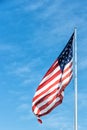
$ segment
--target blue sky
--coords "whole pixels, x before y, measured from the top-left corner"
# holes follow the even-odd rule
[[[48,115],[43,117],[43,123],[41,126],[37,121],[31,110],[32,100],[36,89],[43,76],[55,59],[58,56],[69,39],[76,25],[77,29],[78,54],[78,126],[79,130],[86,130],[87,126],[87,94],[86,96],[87,90],[86,86],[87,76],[87,34],[87,1],[77,0],[66,0],[68,1],[62,0],[61,1],[55,0],[0,0],[0,62],[0,121],[0,130],[37,130],[35,129],[44,130],[65,130],[63,129],[71,130],[73,129],[74,121],[74,92],[73,79],[66,89],[65,92],[65,96],[62,104],[59,106]]]

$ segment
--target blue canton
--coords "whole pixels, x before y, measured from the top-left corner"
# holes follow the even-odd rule
[[[73,33],[70,39],[65,47],[61,53],[58,58],[58,62],[63,73],[63,70],[66,64],[70,62],[73,56],[73,38],[74,34]]]

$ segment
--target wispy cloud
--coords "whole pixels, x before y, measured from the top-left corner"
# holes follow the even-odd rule
[[[24,103],[22,104],[17,107],[17,111],[19,112],[24,111],[29,111],[30,105],[26,103]]]
[[[39,9],[44,5],[45,1],[46,0],[40,1],[42,0],[33,1],[35,2],[27,0],[23,0],[19,1],[16,0],[13,2],[14,1],[10,2],[10,4],[7,9],[7,10],[11,11],[8,9],[12,9],[12,10],[20,12],[20,11],[23,12],[27,13],[28,11],[28,13],[33,11],[37,11]]]
[[[13,72],[13,73],[20,76],[20,75],[24,75],[25,73],[29,73],[30,71],[29,67],[27,66],[23,66],[18,68]]]
[[[35,80],[37,76],[37,80],[40,80],[41,78],[41,73],[42,73],[41,69],[38,68],[41,67],[42,63],[43,63],[41,58],[37,58],[39,57],[35,58],[34,60],[34,58],[30,61],[32,62],[26,62],[26,59],[23,63],[23,60],[22,63],[18,61],[16,62],[11,63],[7,68],[6,66],[6,71],[8,72],[9,76],[16,76],[16,78],[20,78],[21,82],[22,87],[23,86],[26,86],[32,83],[35,84],[33,83],[38,82]],[[40,75],[39,73],[40,70]]]
[[[87,58],[82,58],[84,59],[80,59],[78,66],[79,66],[79,70],[85,70],[87,67]]]
[[[26,94],[19,97],[20,102],[21,101],[27,101],[28,100],[29,101],[30,99],[29,95]]]
[[[31,84],[31,79],[25,79],[23,83],[25,85],[29,84],[30,82]],[[34,81],[33,79],[32,81]]]
[[[20,116],[20,120],[26,120],[24,121],[28,120],[28,121],[33,119],[33,117],[34,116],[30,115],[30,112],[29,114],[23,115]]]
[[[12,45],[0,44],[0,51],[12,51],[14,47]]]
[[[42,1],[37,1],[39,2],[35,2],[31,4],[26,4],[28,5],[24,6],[24,11],[29,11],[27,12],[31,11],[35,11],[42,7],[44,2]]]
[[[79,105],[79,109],[87,108],[87,103],[86,105],[87,97],[87,96],[85,92],[81,93],[78,93],[78,99]]]
[[[45,120],[45,123],[47,128],[55,129],[64,130],[64,129],[71,130],[72,126],[72,118],[71,120],[66,116],[62,116],[64,115],[60,116],[57,114],[51,114],[49,118],[48,116]]]
[[[23,92],[18,91],[14,90],[9,90],[8,92],[9,94],[17,96],[18,94],[18,96],[22,94]]]
[[[29,120],[33,119],[33,113],[32,115],[31,105],[28,103],[23,103],[17,107],[16,110],[19,114],[20,112],[19,119],[22,120]]]

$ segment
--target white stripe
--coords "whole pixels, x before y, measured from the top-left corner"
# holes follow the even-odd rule
[[[36,92],[34,97],[38,95],[48,88],[50,86],[55,83],[55,82],[61,78],[62,74],[61,73],[57,76],[47,84],[43,87],[37,91]]]
[[[50,110],[60,99],[58,96],[50,105],[41,111],[40,110],[40,114],[43,114]]]
[[[65,66],[64,70],[70,66],[70,64],[74,63],[72,62],[73,60],[72,58],[71,61],[67,64]]]
[[[61,94],[64,98],[64,91],[62,91]]]
[[[40,85],[51,77],[57,72],[61,69],[60,68],[59,66],[57,67],[48,75],[43,79],[39,85]]]
[[[48,102],[52,100],[55,95],[59,93],[60,89],[58,89],[55,93],[51,95],[47,98],[45,98],[47,99],[42,102],[38,104],[40,105],[37,105],[38,109],[39,108],[44,105]]]
[[[62,81],[62,85],[67,84],[70,80],[72,76],[72,73],[71,75]]]
[[[39,114],[37,113],[39,111],[37,110],[41,108],[39,107],[41,107],[47,103],[47,102],[51,101],[54,96],[58,93],[60,89],[53,94],[54,95],[48,96],[50,97],[45,100],[46,101],[41,102],[39,105],[38,104],[36,108],[35,106],[34,112],[35,114]],[[61,94],[64,98],[64,91],[62,91]],[[56,100],[57,98],[60,99],[59,97],[58,97],[55,99],[53,100]],[[47,108],[46,106],[45,110]],[[54,101],[51,103],[52,104]],[[42,113],[38,113],[40,114]]]
[[[50,89],[48,89],[50,90],[46,92],[37,98],[32,104],[33,107],[35,103],[45,96],[53,91],[57,88],[60,87],[60,83],[58,83],[55,85]]]
[[[38,108],[36,107],[35,106],[34,113],[37,114]]]
[[[62,79],[63,78],[69,73],[72,71],[72,67],[70,67],[66,72],[62,72],[65,74],[62,75]]]
[[[56,60],[53,64],[52,66],[54,67],[58,62],[58,60]]]

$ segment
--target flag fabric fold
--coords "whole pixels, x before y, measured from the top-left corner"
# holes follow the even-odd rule
[[[33,112],[36,116],[39,122],[42,123],[42,119],[41,121],[40,117],[45,115],[49,113],[57,106],[62,103],[62,102],[64,95],[64,90],[71,80],[73,73],[73,46],[74,32],[71,37],[63,50],[46,73],[42,79],[42,80],[39,85],[36,91],[32,101],[32,110]]]

